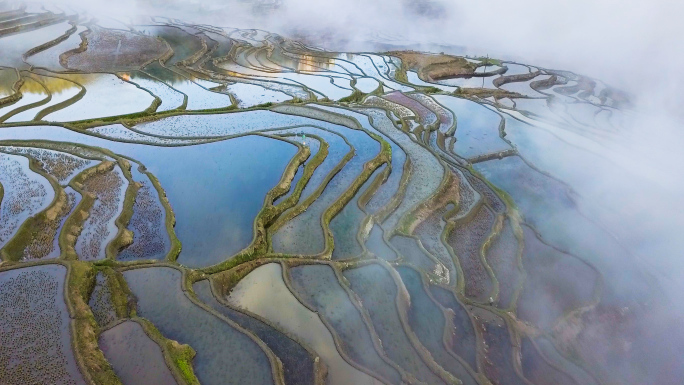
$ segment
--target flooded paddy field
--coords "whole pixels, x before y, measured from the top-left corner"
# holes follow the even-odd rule
[[[0,224],[0,242],[4,245],[14,236],[23,222],[46,207],[54,197],[54,192],[47,179],[30,169],[29,159],[18,155],[0,153],[1,165],[2,170],[0,183],[3,187],[3,197],[0,215],[2,220]]]
[[[265,318],[259,318],[255,313],[244,310],[232,305],[226,300],[221,301],[213,294],[210,280],[198,281],[193,286],[193,291],[202,302],[244,328],[252,332],[268,346],[283,364],[284,379],[288,383],[315,384],[319,369],[315,362],[316,357],[311,349],[306,347],[297,339],[276,327]]]
[[[237,307],[242,308],[272,321],[275,325],[291,335],[295,336],[316,351],[327,366],[330,381],[337,383],[348,383],[371,384],[377,383],[373,378],[350,365],[337,350],[335,342],[331,333],[316,313],[310,310],[295,297],[290,291],[283,280],[282,267],[276,263],[271,263],[258,268],[248,275],[236,286],[227,299],[229,303]]]
[[[49,7],[23,7],[0,2],[0,377],[2,384],[275,384],[279,385],[414,384],[509,385],[650,383],[655,377],[629,376],[641,349],[648,354],[649,375],[660,370],[663,385],[677,376],[676,338],[659,353],[650,338],[663,337],[661,329],[648,333],[654,313],[667,307],[624,237],[618,237],[604,220],[618,203],[595,215],[588,209],[620,197],[597,196],[587,185],[592,166],[598,163],[626,179],[632,175],[614,166],[624,159],[607,150],[620,133],[617,122],[628,117],[626,95],[601,82],[577,74],[503,60],[411,51],[336,52],[263,30],[217,27],[161,17],[95,18]],[[604,362],[623,359],[615,373]]]
[[[123,383],[132,384],[147,384],[151,383],[164,384],[175,384],[176,382],[165,363],[160,347],[147,337],[143,329],[138,323],[128,320],[100,334],[99,344],[101,349]]]
[[[65,276],[68,269],[59,265],[46,265],[0,272],[0,301],[4,310],[0,319],[1,336],[3,349],[0,358],[2,366],[0,378],[4,384],[20,384],[41,382],[82,384],[86,383],[77,365],[71,341],[70,315],[65,302]]]
[[[432,383],[443,383],[444,379],[434,373],[420,355],[420,342],[411,339],[404,328],[402,317],[402,311],[398,309],[402,299],[398,298],[399,292],[394,278],[387,268],[379,264],[374,264],[364,267],[345,271],[344,276],[348,281],[351,289],[359,298],[372,323],[373,328],[384,345],[387,356],[403,368],[408,373],[421,381]]]
[[[331,267],[323,265],[301,265],[289,269],[290,285],[293,291],[306,306],[318,312],[338,338],[340,349],[357,364],[374,371],[374,377],[380,377],[391,383],[400,383],[400,375],[398,371],[382,359],[373,345],[373,337],[367,327],[361,314],[353,304],[354,299],[349,297],[348,293],[338,281],[335,272]]]
[[[182,273],[172,268],[160,267],[154,268],[130,270],[123,274],[130,289],[137,299],[138,314],[153,323],[165,337],[195,347],[197,354],[194,359],[194,370],[199,380],[209,384],[225,382],[228,377],[232,383],[242,383],[253,381],[260,383],[273,383],[271,363],[266,352],[257,342],[254,337],[233,323],[203,308],[186,296],[182,288]],[[166,298],[164,302],[157,300],[160,296]],[[240,345],[240,349],[233,348]]]

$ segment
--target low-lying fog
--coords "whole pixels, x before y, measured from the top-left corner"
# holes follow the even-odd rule
[[[518,1],[492,0],[483,2],[434,0],[332,0],[324,1],[302,0],[164,1],[147,0],[107,10],[108,14],[129,17],[137,13],[176,17],[185,21],[246,28],[260,28],[290,36],[301,36],[327,49],[357,51],[398,47],[489,56],[552,68],[569,70],[599,79],[630,93],[636,110],[625,123],[617,142],[602,143],[627,173],[618,177],[608,170],[613,166],[597,164],[593,170],[586,170],[586,185],[578,189],[590,198],[597,198],[613,216],[608,225],[616,236],[652,269],[669,291],[684,287],[683,237],[678,235],[684,226],[684,180],[681,169],[684,165],[684,114],[680,106],[684,104],[684,96],[678,91],[684,84],[684,26],[679,19],[684,12],[684,3],[671,1],[602,0]],[[94,13],[101,13],[103,6],[90,5]]]

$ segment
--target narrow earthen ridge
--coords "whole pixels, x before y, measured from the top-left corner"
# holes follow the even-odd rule
[[[504,76],[499,77],[493,80],[492,84],[496,87],[499,87],[505,84],[515,82],[528,81],[540,75],[541,71],[538,70],[533,72],[521,74],[514,75]]]
[[[505,157],[517,155],[518,153],[516,149],[508,149],[502,151],[491,153],[479,155],[475,157],[468,159],[469,163],[474,164],[490,160],[497,159],[502,159]]]

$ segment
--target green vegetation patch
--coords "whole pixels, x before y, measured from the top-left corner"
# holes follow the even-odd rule
[[[161,347],[166,362],[177,381],[182,384],[191,385],[200,385],[199,381],[194,373],[192,365],[192,361],[196,354],[195,350],[187,344],[181,344],[176,341],[165,338],[152,322],[144,318],[135,316],[132,320],[140,324],[143,328],[146,334]]]
[[[82,373],[94,383],[109,385],[122,384],[99,348],[98,341],[98,325],[90,308],[87,303],[90,294],[95,284],[96,271],[92,264],[79,261],[70,261],[68,265],[68,277],[67,302],[72,318],[72,329],[76,358]]]

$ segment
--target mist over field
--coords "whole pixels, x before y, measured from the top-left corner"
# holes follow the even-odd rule
[[[652,315],[651,328],[653,344],[667,356],[682,350],[678,342],[661,345],[654,341],[682,341],[681,335],[671,327],[683,312],[676,295],[684,290],[684,238],[680,234],[684,224],[684,178],[681,169],[684,165],[684,97],[680,91],[684,85],[684,24],[680,23],[684,10],[684,3],[675,1],[599,0],[450,1],[340,0],[327,1],[283,0],[275,10],[248,1],[226,2],[178,2],[178,8],[151,8],[187,19],[194,5],[201,8],[194,20],[222,26],[261,28],[288,36],[301,38],[315,46],[330,50],[349,51],[407,49],[493,57],[556,69],[567,70],[601,80],[628,93],[634,104],[615,137],[599,145],[605,148],[604,161],[580,172],[584,177],[573,188],[593,206],[585,208],[633,255],[624,255],[624,268],[639,266],[644,275],[653,277],[653,285],[668,298],[672,307]],[[618,285],[615,290],[629,292],[633,284],[611,276]],[[574,159],[565,159],[560,162],[574,163]]]
[[[484,2],[431,0],[409,1],[380,0],[376,1],[352,0],[312,1],[308,0],[256,1],[243,0],[223,1],[155,1],[147,0],[110,4],[106,2],[72,3],[75,9],[86,8],[95,16],[129,19],[141,15],[156,15],[227,27],[258,28],[301,39],[323,49],[345,51],[408,49],[494,57],[549,68],[567,70],[601,80],[628,93],[633,103],[630,118],[623,121],[620,135],[610,142],[605,143],[607,163],[586,171],[586,181],[580,192],[604,206],[607,213],[604,219],[614,235],[662,278],[664,285],[683,289],[684,263],[682,259],[684,240],[677,234],[684,225],[684,197],[681,193],[684,184],[680,169],[684,162],[684,136],[681,129],[684,125],[684,97],[678,90],[684,86],[684,50],[684,27],[679,18],[684,12],[684,3],[671,1],[643,2],[634,0],[620,1],[567,0],[550,2],[541,0],[508,1],[494,0]],[[615,166],[626,172],[618,175],[613,172]]]
[[[485,161],[463,155],[464,165],[475,175],[500,167],[492,178],[516,180],[527,202],[516,202],[525,228],[540,217],[547,234],[535,229],[533,238],[548,243],[557,253],[578,258],[597,271],[596,303],[588,301],[559,318],[552,319],[553,307],[562,301],[566,287],[559,285],[556,293],[543,293],[529,305],[557,324],[536,334],[526,331],[525,339],[556,337],[558,341],[572,341],[580,335],[604,350],[587,357],[612,357],[614,362],[602,363],[613,383],[670,383],[684,373],[684,365],[677,367],[677,357],[684,355],[684,333],[681,329],[684,307],[677,295],[684,291],[684,153],[684,48],[684,1],[593,0],[482,0],[141,0],[107,1],[53,0],[55,4],[98,19],[114,19],[139,26],[143,36],[153,15],[192,29],[200,25],[266,30],[318,49],[336,52],[382,52],[408,50],[476,57],[487,71],[486,57],[529,65],[530,80],[536,78],[535,68],[570,71],[625,92],[629,101],[624,107],[582,100],[609,113],[605,127],[586,125],[574,131],[541,117],[524,135],[511,129],[511,156],[497,150]],[[496,112],[500,98],[484,96],[465,97],[457,86],[428,92],[429,83],[403,91],[468,102]],[[532,169],[567,190],[535,191],[557,185],[514,176],[515,166],[506,169],[502,158],[524,162]],[[375,91],[360,91],[362,101],[313,97],[305,102],[364,108],[364,98],[376,97]],[[495,317],[507,315],[527,331],[515,304]],[[575,284],[585,279],[568,268],[558,274]],[[530,112],[513,101],[535,98],[516,94],[507,111]],[[564,242],[588,243],[570,251],[558,245]],[[502,123],[494,135],[505,140],[507,123]],[[545,71],[553,86],[566,83],[555,83],[557,72]],[[549,109],[555,96],[540,98]],[[249,106],[269,110],[273,102]],[[481,300],[471,308],[494,306]],[[563,102],[562,112],[570,116],[569,103]],[[461,186],[444,194],[461,194]],[[577,226],[600,229],[594,234]],[[484,261],[489,243],[480,250]],[[382,225],[368,220],[369,229]],[[264,44],[260,48],[266,52],[274,47]],[[468,116],[474,110],[463,110],[461,117]],[[440,159],[434,150],[426,156]],[[144,36],[157,44],[164,41]],[[514,122],[513,115],[500,116]],[[304,49],[307,59],[313,50]],[[355,77],[348,91],[355,89]],[[221,86],[234,85],[231,79]]]

